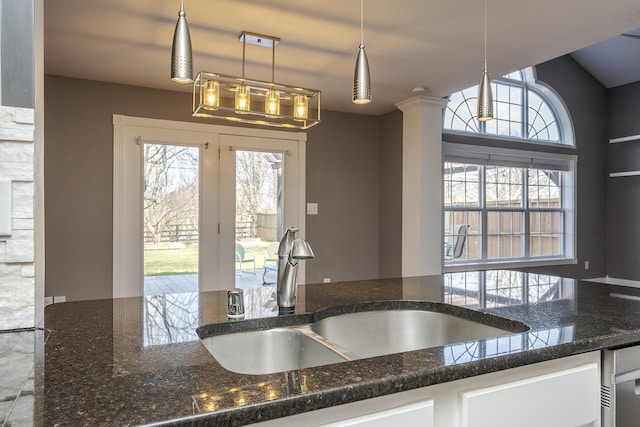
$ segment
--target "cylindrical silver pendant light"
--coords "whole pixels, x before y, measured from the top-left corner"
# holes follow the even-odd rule
[[[487,121],[493,119],[493,99],[490,79],[488,75],[487,64],[487,0],[485,0],[485,9],[484,32],[484,67],[479,89],[478,98],[477,121]]]
[[[369,66],[366,54],[364,40],[364,8],[363,6],[364,0],[361,0],[361,36],[359,50],[356,62],[355,75],[354,73],[353,96],[352,101],[356,104],[366,104],[372,102],[371,86]]]
[[[192,48],[189,30],[186,20],[186,14],[184,10],[184,0],[181,0],[181,5],[175,29],[172,48],[171,65],[171,80],[176,83],[185,84],[193,83],[193,71]]]

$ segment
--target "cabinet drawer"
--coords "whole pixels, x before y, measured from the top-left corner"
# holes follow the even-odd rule
[[[326,427],[374,427],[403,426],[430,427],[434,426],[433,420],[434,412],[434,400],[414,403],[370,414],[359,416],[338,422],[327,424]]]
[[[595,362],[584,365],[544,375],[536,376],[499,385],[460,393],[460,413],[461,427],[511,427],[515,425],[522,427],[538,427],[543,425],[548,427],[599,426],[599,368]]]

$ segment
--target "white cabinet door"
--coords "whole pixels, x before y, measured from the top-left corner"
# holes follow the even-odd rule
[[[433,419],[434,415],[434,400],[427,401],[404,405],[400,407],[381,411],[372,414],[364,415],[337,422],[326,424],[325,427],[387,427],[392,426],[415,427],[433,427],[434,423]]]
[[[600,403],[599,398],[599,369],[597,363],[590,363],[573,368],[494,386],[460,393],[460,413],[461,427],[511,427],[516,425],[520,427],[584,427],[599,426]]]

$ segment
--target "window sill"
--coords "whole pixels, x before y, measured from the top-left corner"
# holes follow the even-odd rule
[[[473,261],[462,263],[452,263],[443,266],[443,272],[458,272],[474,270],[485,270],[508,269],[531,267],[577,264],[577,259],[573,258],[549,258],[545,259],[527,260],[503,261],[485,261],[477,262]]]

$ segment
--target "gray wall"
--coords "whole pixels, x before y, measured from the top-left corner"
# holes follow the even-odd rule
[[[64,295],[70,300],[110,298],[112,294],[112,216],[113,146],[112,113],[187,121],[193,119],[188,113],[191,98],[185,94],[45,75],[45,225],[46,259],[45,296]]]
[[[568,55],[543,63],[536,67],[538,79],[555,89],[566,104],[573,122],[578,159],[577,180],[577,247],[578,265],[539,268],[534,271],[579,278],[590,277],[602,277],[608,273],[606,264],[607,216],[606,198],[607,114],[608,105],[606,89],[600,83]],[[589,261],[591,269],[585,270],[584,261]]]
[[[380,216],[379,278],[401,277],[402,268],[402,171],[403,117],[399,109],[380,117],[380,204],[379,208]]]
[[[378,278],[379,202],[379,141],[378,119],[371,116],[323,111],[321,124],[309,130],[307,148],[307,201],[319,203],[319,215],[307,215],[307,239],[313,247],[316,258],[306,263],[307,283],[321,282],[325,278],[337,281]]]
[[[607,273],[612,277],[634,280],[640,280],[640,257],[638,247],[640,240],[640,176],[607,178],[607,206],[608,210],[607,247]],[[609,131],[608,138],[613,138],[636,135],[640,134],[640,82],[614,88],[609,91]],[[640,141],[630,141],[625,143],[607,144],[608,152],[608,172],[640,171]]]
[[[47,113],[45,127],[46,295],[66,295],[68,300],[107,298],[112,294],[112,114],[117,114],[202,123],[202,119],[194,119],[190,114],[191,94],[150,89],[46,75],[45,80],[45,108]],[[338,113],[325,111],[322,124],[309,130],[307,146],[307,200],[319,203],[319,215],[307,217],[307,236],[316,254],[316,259],[307,263],[307,282],[319,281],[328,276],[334,281],[378,277],[379,138],[377,117]]]

